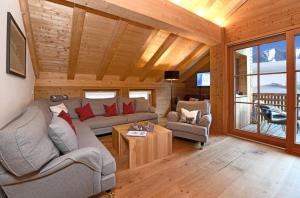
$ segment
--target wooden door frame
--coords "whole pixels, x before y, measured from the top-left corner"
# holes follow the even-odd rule
[[[233,65],[234,57],[234,50],[242,49],[253,46],[257,46],[263,44],[274,42],[282,40],[286,40],[286,44],[288,45],[286,36],[285,32],[281,34],[275,35],[265,38],[235,45],[231,46],[228,46],[228,61],[227,63],[229,72],[228,73],[229,86],[228,90],[229,122],[228,124],[229,128],[229,134],[240,137],[269,144],[280,147],[285,148],[291,148],[286,144],[291,142],[291,137],[287,135],[285,140],[274,137],[263,135],[259,133],[248,133],[239,129],[235,129],[234,124],[235,119],[234,114],[235,114],[234,99],[235,94],[234,87],[234,63]],[[292,110],[291,107],[292,103],[290,104],[291,101],[287,101],[287,107],[289,113]],[[291,61],[290,55],[289,53],[289,62],[287,61],[287,66]],[[287,128],[286,130],[288,135],[288,130],[292,130],[292,127]],[[288,76],[288,69],[288,65],[285,73]],[[291,84],[291,80],[289,80],[289,84]],[[289,117],[286,119],[290,119],[293,117]],[[291,95],[292,93],[286,93]],[[292,97],[287,97],[290,98]],[[290,121],[291,122],[294,120]],[[289,103],[289,107],[288,106]]]

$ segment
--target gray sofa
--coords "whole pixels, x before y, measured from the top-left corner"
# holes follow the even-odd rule
[[[71,112],[69,112],[73,119],[79,119],[76,113],[71,110],[76,108],[76,107],[85,105],[89,102],[96,117],[85,120],[83,123],[93,130],[96,135],[100,135],[110,133],[112,132],[112,126],[117,125],[136,122],[141,121],[149,121],[154,123],[158,123],[158,116],[155,112],[155,108],[148,105],[147,101],[143,98],[130,99],[125,97],[115,97],[117,98],[101,99],[74,99],[62,101]],[[110,105],[114,103],[118,104],[117,105],[118,116],[109,117],[105,117],[105,112],[103,104]],[[123,115],[123,102],[127,103],[132,102],[134,106],[135,112],[134,114]],[[54,105],[62,102],[51,102],[50,105]]]
[[[71,107],[81,104],[81,99],[64,101],[70,111],[76,130],[79,149],[63,155],[59,155],[59,152],[48,136],[48,127],[53,114],[49,111],[49,106],[54,104],[46,100],[35,101],[17,118],[0,130],[0,183],[1,187],[0,192],[0,197],[4,197],[4,193],[7,197],[19,198],[62,198],[66,197],[79,198],[84,198],[112,189],[115,185],[115,179],[116,165],[115,160],[111,154],[101,142],[97,138],[94,133],[101,134],[110,132],[113,125],[126,123],[134,121],[149,120],[157,123],[157,114],[149,112],[139,112],[129,115],[121,115],[107,118],[102,115],[98,115],[94,118],[81,122],[76,115]],[[97,103],[102,101],[89,101]]]
[[[209,102],[205,101],[179,101],[177,104],[176,111],[173,111],[169,112],[166,127],[172,131],[173,136],[189,139],[201,142],[201,146],[202,146],[208,141],[211,122],[212,121],[212,117],[210,111],[210,106]],[[180,119],[181,108],[184,108],[190,111],[195,110],[200,110],[201,112],[201,116],[197,121],[195,125],[190,124],[181,122],[179,121]]]

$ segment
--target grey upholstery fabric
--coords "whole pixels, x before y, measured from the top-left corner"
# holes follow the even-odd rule
[[[173,122],[178,122],[179,120],[179,113],[174,111],[170,111],[172,112],[169,112],[167,117],[168,121]]]
[[[202,126],[208,128],[210,127],[212,121],[212,117],[211,114],[207,114],[209,115],[205,115],[200,118],[197,124],[200,126]]]
[[[153,113],[142,112],[140,113],[129,114],[125,116],[127,119],[127,123],[129,123],[143,121],[149,120],[156,119],[158,118],[157,114]]]
[[[77,136],[78,140],[79,148],[83,148],[90,147],[98,148],[101,152],[102,160],[102,175],[108,175],[116,172],[116,165],[115,160],[111,154],[102,143],[98,140],[90,129],[83,123],[77,120],[73,120],[75,125],[78,130]]]
[[[17,177],[13,176],[7,172],[1,170],[1,167],[0,170],[0,182],[1,186],[5,186],[14,184],[19,183],[26,182],[42,178],[60,171],[76,163],[78,163],[88,167],[94,171],[101,173],[102,164],[102,160],[101,153],[98,148],[83,148],[71,152],[67,154],[54,159],[44,166],[40,171],[30,175],[31,176],[25,177]]]
[[[180,131],[193,134],[198,135],[206,136],[207,134],[207,128],[205,127],[194,125],[189,124],[180,122],[167,122],[167,128],[173,130]]]
[[[48,136],[48,127],[44,116],[41,110],[37,107],[32,106],[27,109],[19,118],[10,124],[0,131],[0,159],[2,164],[8,171],[17,176],[22,176],[34,172],[38,170],[49,161],[59,155],[58,151]]]
[[[77,137],[74,131],[69,124],[63,119],[59,117],[53,116],[52,121],[49,126],[49,135],[51,139],[59,150],[64,154],[68,153],[74,150],[78,149]]]
[[[124,97],[118,97],[118,110],[119,114],[123,114],[123,103],[127,104],[131,102],[135,112],[135,99],[132,99]]]
[[[206,115],[210,113],[210,106],[208,102],[206,101],[179,101],[176,108],[176,111],[180,113],[182,107],[183,108],[189,110],[187,111],[197,110],[201,110],[201,114],[204,115]]]
[[[101,187],[102,191],[110,190],[111,188],[111,186],[115,186],[116,182],[116,179],[115,174],[109,174],[111,175],[102,176]]]
[[[81,101],[78,97],[78,99],[73,99],[61,101],[64,103],[68,110],[68,112],[72,119],[77,119],[79,118],[77,113],[75,111],[76,108],[81,107]]]
[[[119,116],[106,117],[104,116],[97,116],[84,121],[84,123],[92,129],[94,129],[106,127],[116,125],[127,123],[127,118],[125,116],[121,115]]]
[[[27,182],[17,183],[13,185],[3,186],[3,188],[8,197],[19,198],[64,198],[68,197],[77,198],[85,198],[90,196],[101,192],[101,176],[94,171],[88,167],[80,163],[76,163],[69,166],[68,167],[46,177],[43,177],[36,180],[32,180]]]
[[[176,112],[170,112],[168,115],[167,128],[171,130],[172,130],[173,137],[174,136],[176,136],[188,139],[199,141],[204,143],[208,141],[210,127],[212,118],[211,119],[210,108],[210,104],[206,101],[179,101],[176,108]],[[178,121],[180,116],[180,113],[181,107],[190,111],[197,110],[201,112],[201,113],[197,115],[197,117],[196,124],[191,125],[191,124],[186,123],[182,123]]]
[[[49,107],[49,102],[46,100],[36,100],[32,102],[29,106],[29,107],[33,107],[33,106],[37,107],[41,110],[43,115],[44,115],[45,119],[46,119],[47,125],[49,125],[52,119],[53,114],[50,112]]]
[[[84,98],[82,101],[82,106],[87,105],[85,104],[90,103],[93,113],[97,116],[100,116],[105,115],[105,110],[103,105],[105,104],[106,105],[113,105],[111,104],[116,103],[117,106],[117,100],[116,98],[106,99],[88,99]]]
[[[135,112],[149,112],[149,105],[147,100],[144,99],[146,98],[136,98],[135,101]]]

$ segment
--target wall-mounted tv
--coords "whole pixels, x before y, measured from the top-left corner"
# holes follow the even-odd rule
[[[197,87],[205,87],[210,86],[210,72],[205,72],[201,73],[197,73],[196,75],[196,79]]]

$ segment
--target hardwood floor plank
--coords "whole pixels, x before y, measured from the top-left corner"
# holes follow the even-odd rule
[[[300,192],[300,160],[298,157],[289,155],[279,149],[231,137],[223,136],[212,136],[209,143],[203,150],[199,150],[197,143],[176,138],[173,138],[173,154],[168,157],[128,171],[127,167],[117,171],[117,183],[116,187],[113,191],[115,197],[141,197],[145,198],[150,197],[203,197],[207,198],[214,197],[226,198],[253,197],[297,197]],[[111,141],[109,136],[104,138],[100,138],[103,143],[111,150]],[[123,162],[117,160],[118,167],[121,167]]]

